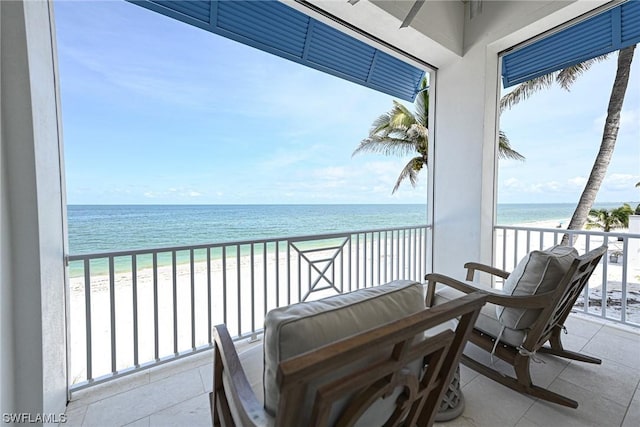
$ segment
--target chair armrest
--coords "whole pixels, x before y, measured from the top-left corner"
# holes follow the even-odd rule
[[[506,279],[510,273],[500,269],[494,267],[479,263],[473,262],[467,262],[464,266],[467,270],[466,280],[472,281],[474,278],[475,270],[480,271],[496,276]]]
[[[212,412],[217,412],[221,418],[231,418],[232,412],[228,410],[229,405],[233,404],[240,419],[231,421],[233,425],[257,427],[266,426],[269,417],[255,395],[246,376],[232,340],[225,325],[216,325],[213,330],[214,340],[214,382],[211,396]],[[222,382],[223,370],[228,378],[228,385]]]
[[[487,302],[506,307],[521,308],[544,308],[552,301],[555,291],[551,291],[546,293],[528,296],[514,296],[501,294],[489,289],[476,287],[469,283],[462,282],[445,275],[434,273],[425,275],[425,280],[427,280],[427,292],[426,303],[427,307],[431,307],[433,303],[435,295],[436,284],[441,283],[465,293],[481,292],[487,296]]]
[[[431,307],[434,301],[436,286],[437,283],[441,283],[458,290],[467,294],[480,291],[481,292],[485,291],[484,289],[480,289],[468,283],[465,283],[444,275],[436,273],[431,273],[424,276],[427,283],[426,307]]]

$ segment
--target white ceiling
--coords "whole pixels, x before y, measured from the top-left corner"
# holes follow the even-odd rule
[[[573,19],[608,2],[603,0],[510,0],[484,1],[475,4],[474,17],[470,18],[470,2],[457,0],[426,0],[407,28],[400,27],[417,0],[309,0],[283,0],[289,4],[308,13],[305,3],[310,4],[407,53],[414,56],[436,68],[440,68],[461,57],[472,48],[479,44],[499,46],[500,51]],[[362,34],[352,33],[357,37],[363,38]],[[392,54],[399,54],[389,49]],[[324,19],[317,14],[318,19]]]

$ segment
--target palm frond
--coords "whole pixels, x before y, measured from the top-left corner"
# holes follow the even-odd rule
[[[390,122],[391,127],[398,129],[408,129],[412,124],[416,123],[416,118],[412,112],[403,104],[393,99],[394,106],[390,113],[391,117]]]
[[[550,87],[553,83],[557,72],[541,76],[519,84],[516,88],[502,97],[500,101],[500,110],[501,112],[512,107],[521,101],[528,98],[537,91]]]
[[[370,130],[368,135],[374,135],[380,133],[387,133],[390,131],[391,113],[387,111],[387,113],[382,114],[376,118],[373,122]]]
[[[499,131],[499,135],[498,158],[501,159],[511,159],[515,160],[524,161],[525,157],[515,150],[510,146],[510,142],[507,136],[503,131]]]
[[[421,82],[420,87],[420,91],[416,97],[415,106],[415,117],[417,122],[426,128],[428,127],[429,107],[429,91],[427,85],[427,80],[425,76]]]
[[[387,155],[394,155],[403,156],[415,153],[417,149],[416,147],[416,143],[405,136],[404,138],[395,138],[375,135],[362,140],[359,145],[352,154],[352,156],[362,152],[381,153]]]
[[[392,195],[398,190],[401,184],[404,180],[409,179],[411,185],[415,187],[417,180],[417,175],[418,171],[415,170],[414,166],[416,161],[422,162],[422,157],[415,157],[408,162],[402,170],[400,174],[392,191]]]
[[[601,62],[607,59],[609,54],[605,54],[582,62],[568,67],[561,70],[556,76],[556,81],[560,87],[568,91],[573,84],[582,74],[588,70],[597,62]]]

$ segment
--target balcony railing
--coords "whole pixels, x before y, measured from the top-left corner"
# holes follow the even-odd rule
[[[576,248],[581,254],[604,244],[608,245],[608,253],[601,261],[590,280],[582,295],[578,300],[574,309],[582,313],[631,326],[640,327],[640,234],[594,231],[535,228],[515,226],[494,226],[495,248],[494,266],[511,272],[519,260],[532,250],[544,249],[561,242],[565,234],[568,235],[568,243]],[[497,286],[501,287],[501,282],[497,282]]]
[[[96,384],[152,366],[209,349],[212,344],[211,330],[214,324],[225,323],[235,337],[254,337],[261,331],[265,313],[273,308],[402,279],[420,280],[427,271],[427,246],[429,226],[417,226],[309,236],[220,243],[192,246],[138,250],[69,256],[70,289],[70,348],[72,391]]]

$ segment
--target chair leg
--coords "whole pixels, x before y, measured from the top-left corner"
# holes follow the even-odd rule
[[[562,344],[560,336],[560,328],[555,329],[549,339],[550,347],[541,347],[538,351],[541,353],[549,354],[573,360],[589,363],[598,364],[602,363],[601,359],[581,354],[573,351],[565,350]]]
[[[210,408],[212,416],[212,425],[215,427],[220,427],[220,422],[219,415],[217,411],[215,400],[215,392],[211,392],[209,395],[210,403]]]
[[[516,373],[517,379],[497,371],[485,365],[474,360],[463,354],[461,359],[462,363],[481,374],[503,385],[521,393],[526,394],[554,403],[573,408],[578,408],[578,402],[546,389],[533,385],[531,380],[529,368],[529,357],[517,355],[513,366]]]

